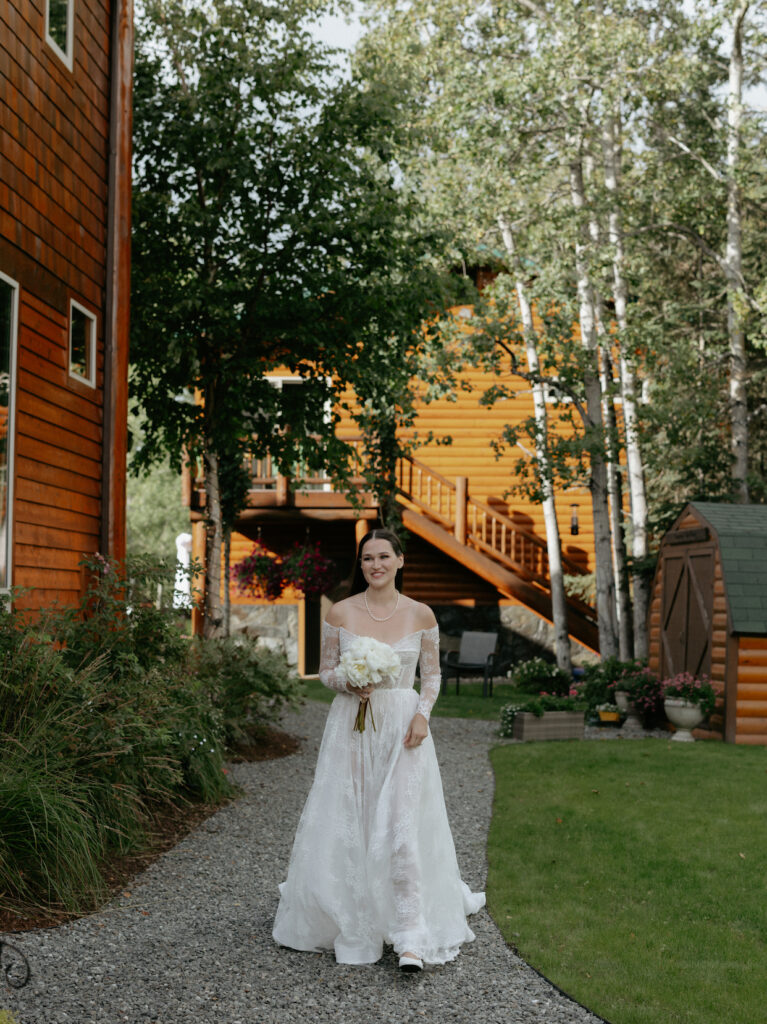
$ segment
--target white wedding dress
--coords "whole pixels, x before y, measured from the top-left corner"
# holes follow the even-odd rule
[[[380,685],[371,695],[365,732],[352,731],[360,699],[347,692],[339,657],[357,635],[327,624],[323,625],[323,648],[320,677],[324,684],[339,691],[329,711],[312,787],[299,822],[286,880],[283,884],[272,936],[279,944],[303,951],[334,949],[337,962],[356,964],[373,963],[381,957],[384,943],[392,944],[396,953],[413,952],[435,965],[455,959],[462,943],[475,939],[465,917],[484,906],[485,893],[472,893],[461,879],[448,820],[434,745],[430,733],[418,748],[404,748],[404,738],[417,709],[428,718],[440,688],[438,628],[412,633],[391,644],[402,662],[399,678]],[[421,698],[413,687],[419,655],[421,662]]]

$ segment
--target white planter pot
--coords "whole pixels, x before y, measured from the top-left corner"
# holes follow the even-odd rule
[[[673,741],[694,742],[691,730],[697,727],[703,720],[705,715],[698,704],[682,699],[665,698],[664,703],[664,709],[669,720],[678,729],[672,737]]]
[[[638,734],[643,732],[643,727],[637,712],[635,703],[630,699],[629,694],[625,691],[620,690],[615,692],[615,701],[620,711],[626,716],[621,731],[624,734]]]

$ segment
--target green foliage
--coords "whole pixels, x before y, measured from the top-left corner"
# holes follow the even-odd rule
[[[260,647],[251,639],[244,637],[234,637],[195,642],[190,653],[191,666],[200,684],[211,696],[215,706],[221,709],[228,744],[234,744],[246,738],[249,728],[256,724],[274,720],[286,706],[293,707],[298,704],[301,693],[301,685],[297,676],[291,672],[283,656]]]
[[[547,711],[584,711],[584,702],[576,696],[560,696],[552,694],[542,694],[537,697],[522,702],[505,705],[500,711],[500,735],[504,737],[513,737],[513,727],[515,718],[519,713],[526,712],[532,713],[537,717],[542,717]]]
[[[181,504],[181,479],[178,458],[173,464],[167,459],[162,463],[129,473],[127,479],[126,513],[127,517],[127,550],[129,556],[148,554],[158,559],[171,559],[175,557],[175,537],[190,530],[189,511]],[[136,464],[144,442],[144,423],[133,413],[128,419],[132,441],[129,471]]]
[[[645,728],[651,728],[664,720],[663,701],[663,687],[657,676],[643,662],[627,662],[620,674],[608,687],[608,692],[612,695],[610,699],[614,699],[614,692],[621,690],[625,691],[635,706]]]
[[[227,739],[245,726],[271,719],[281,705],[295,700],[296,683],[280,660],[250,644],[192,642],[182,636],[171,603],[172,588],[167,585],[172,568],[146,558],[131,561],[129,570],[98,557],[85,563],[92,580],[80,610],[53,612],[37,623],[28,623],[15,611],[0,612],[0,892],[7,903],[53,905],[72,910],[88,909],[103,891],[102,860],[111,851],[128,852],[142,847],[146,825],[168,805],[191,799],[218,802],[233,793],[223,768]],[[165,580],[164,599],[157,605],[157,584]]]
[[[616,684],[626,671],[632,672],[638,669],[640,664],[633,660],[624,662],[617,657],[608,657],[585,667],[583,678],[577,685],[579,695],[587,704],[589,711],[595,710],[599,704],[614,703],[614,692]]]
[[[513,670],[513,680],[515,685],[524,692],[537,694],[546,691],[556,694],[568,694],[573,682],[572,677],[552,663],[539,656],[517,665]]]
[[[698,705],[707,716],[714,710],[717,694],[708,677],[704,676],[699,678],[688,672],[682,672],[672,677],[666,678],[659,684],[664,698],[671,699],[684,700]]]

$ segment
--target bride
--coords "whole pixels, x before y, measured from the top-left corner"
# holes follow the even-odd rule
[[[402,970],[419,971],[425,962],[439,965],[457,957],[461,943],[475,939],[465,917],[484,906],[484,893],[471,893],[460,876],[446,812],[435,748],[428,728],[429,716],[440,689],[438,628],[432,610],[399,592],[404,557],[396,534],[377,528],[361,540],[352,595],[333,606],[324,624],[320,680],[338,693],[329,711],[312,787],[298,825],[286,881],[282,885],[272,937],[280,944],[300,950],[334,949],[338,963],[369,964],[381,958],[384,943],[392,944]],[[359,637],[371,637],[392,647],[401,664],[399,676],[374,687],[352,688],[340,666],[341,655]],[[369,699],[371,718],[363,732],[353,731],[361,699]],[[415,669],[420,657],[420,696],[413,688]]]

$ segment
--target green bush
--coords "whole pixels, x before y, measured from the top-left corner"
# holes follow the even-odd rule
[[[284,657],[259,646],[251,639],[243,636],[197,642],[191,647],[190,658],[194,674],[211,695],[215,705],[221,710],[226,737],[229,744],[243,741],[252,730],[254,724],[274,720],[285,706],[296,706],[302,693],[299,679],[290,669]]]
[[[513,680],[515,685],[524,692],[531,693],[539,693],[544,692],[567,695],[572,685],[572,677],[554,664],[540,657],[536,657],[517,665],[513,671]]]
[[[284,660],[246,640],[189,641],[183,634],[172,606],[173,567],[146,559],[133,560],[126,570],[97,556],[85,563],[92,577],[87,596],[78,609],[56,611],[32,624],[15,611],[0,611],[0,905],[53,905],[72,910],[88,909],[103,891],[102,864],[109,851],[132,852],[144,845],[146,825],[167,806],[195,798],[216,803],[233,793],[223,767],[227,743],[275,716],[283,705],[297,703],[301,687]]]
[[[546,711],[584,711],[585,704],[578,697],[547,694],[542,694],[537,697],[524,702],[508,704],[501,708],[500,717],[500,735],[504,737],[512,737],[514,721],[518,713],[529,712],[540,718]]]
[[[582,681],[577,684],[578,694],[586,703],[591,713],[601,704],[614,703],[615,684],[624,674],[630,671],[635,671],[641,666],[635,661],[622,661],[615,655],[586,666]]]

